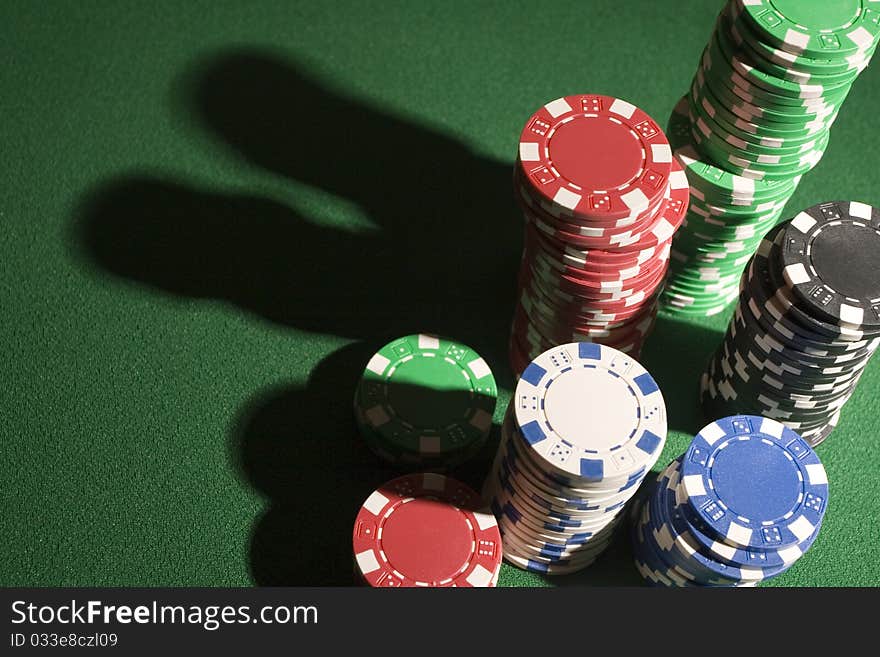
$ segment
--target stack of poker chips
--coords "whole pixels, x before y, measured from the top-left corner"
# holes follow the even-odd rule
[[[361,584],[378,587],[496,587],[502,560],[501,538],[495,518],[487,511],[480,510],[481,501],[476,492],[458,481],[437,473],[422,473],[403,476],[382,485],[365,500],[356,518],[353,531],[353,547],[356,577]]]
[[[658,586],[751,586],[784,573],[805,553],[817,538],[828,503],[828,485],[825,470],[815,453],[796,432],[771,419],[748,415],[723,418],[701,429],[684,455],[671,463],[647,492],[632,506],[630,523],[635,565],[646,581]]]
[[[670,252],[670,272],[663,296],[664,307],[673,313],[706,316],[724,311],[737,297],[739,275],[765,232],[776,223],[803,175],[819,162],[828,144],[830,128],[854,80],[869,63],[880,35],[879,12],[864,1],[855,0],[845,6],[824,0],[804,0],[782,4],[768,0],[730,0],[720,14],[688,94],[674,109],[667,132],[674,149],[684,163],[691,186],[690,210]]]
[[[368,362],[355,392],[354,413],[360,432],[370,449],[380,457],[395,465],[428,469],[445,469],[462,463],[481,448],[490,432],[497,398],[496,383],[488,363],[469,347],[448,339],[428,334],[403,336],[385,345]]]
[[[864,368],[880,342],[880,210],[859,202],[827,202],[811,207],[767,233],[743,275],[739,302],[724,339],[701,379],[701,399],[709,418],[736,412],[754,413],[777,419],[798,432],[814,446],[826,438],[837,424],[842,408],[855,389]]]
[[[529,119],[522,133],[514,175],[515,195],[526,219],[525,244],[519,278],[518,302],[511,333],[510,356],[514,373],[519,373],[528,361],[555,344],[584,341],[603,343],[638,357],[643,341],[653,326],[661,284],[667,271],[669,247],[673,234],[685,216],[688,199],[688,182],[659,125],[644,112],[624,100],[598,95],[582,95],[562,97],[547,104]]]
[[[650,374],[629,355],[597,343],[581,342],[560,345],[536,357],[522,372],[503,424],[501,443],[483,492],[501,528],[505,560],[520,568],[546,574],[569,574],[590,565],[609,543],[621,511],[658,458],[665,443],[667,424],[664,398]]]

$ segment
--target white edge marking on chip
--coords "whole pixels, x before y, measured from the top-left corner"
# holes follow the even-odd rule
[[[871,46],[873,42],[872,36],[868,30],[860,26],[851,32],[847,33],[847,37],[860,49],[865,49]]]
[[[573,111],[573,109],[564,98],[560,98],[546,104],[544,107],[553,118],[556,118],[566,113]]]
[[[841,304],[840,309],[840,319],[845,322],[853,324],[860,325],[864,318],[864,312],[862,308],[857,307],[847,304]]]
[[[375,353],[371,358],[366,366],[368,370],[378,375],[383,375],[390,362],[388,358],[379,353]]]
[[[671,189],[675,190],[686,189],[690,186],[689,185],[686,174],[683,170],[675,170],[670,175],[669,180]]]
[[[815,526],[811,523],[803,516],[799,516],[796,520],[789,525],[789,529],[797,538],[801,542],[805,540],[815,532]]]
[[[479,408],[470,419],[470,424],[482,432],[486,432],[490,429],[492,421],[492,415],[484,410]]]
[[[440,344],[439,340],[436,336],[425,334],[419,334],[418,339],[418,344],[420,349],[426,349],[437,350]]]
[[[802,50],[808,45],[809,39],[808,35],[792,29],[788,29],[782,40],[787,44]]]
[[[381,427],[390,421],[390,417],[381,405],[376,405],[364,411],[364,415],[371,427]]]
[[[659,530],[654,530],[653,533],[654,538],[658,545],[664,550],[668,552],[674,545],[674,540],[667,525],[662,525]]]
[[[682,484],[689,498],[701,497],[706,495],[706,491],[704,486],[702,477],[699,475],[688,475],[682,478]]]
[[[648,208],[650,204],[648,197],[638,188],[621,196],[621,199],[628,208],[630,209],[631,213],[638,213]]]
[[[655,234],[660,242],[664,242],[674,234],[675,229],[671,223],[669,223],[665,218],[660,220],[652,232]]]
[[[467,363],[468,368],[473,372],[477,379],[481,379],[491,374],[491,371],[484,359],[479,357]]]
[[[851,201],[849,207],[849,214],[854,217],[857,217],[866,220],[871,220],[871,205],[856,201]]]
[[[753,194],[755,189],[755,181],[741,176],[734,175],[732,176],[733,184],[733,191],[739,193],[746,193]]]
[[[574,209],[582,199],[582,196],[564,188],[560,188],[554,196],[554,201],[563,207],[570,209]]]
[[[803,551],[796,545],[777,550],[777,553],[782,560],[784,564],[789,564],[793,563],[803,555]]]
[[[703,108],[710,117],[714,119],[715,113],[715,109],[703,98],[701,102]]]
[[[379,516],[383,509],[389,502],[388,498],[383,495],[378,491],[374,491],[361,506],[375,516]]]
[[[487,587],[491,582],[493,578],[493,573],[481,565],[477,564],[473,571],[467,576],[466,580],[472,587]]]
[[[794,54],[781,49],[774,49],[774,55],[781,59],[789,64],[795,64],[797,56]]]
[[[682,537],[676,540],[676,545],[681,549],[688,555],[690,556],[694,555],[697,551],[696,547],[688,540]]]
[[[807,464],[805,467],[811,485],[823,485],[828,483],[826,471],[821,463],[817,463],[813,464]]]
[[[799,97],[806,100],[812,97],[819,96],[823,93],[824,89],[823,85],[817,85],[801,84]]]
[[[671,162],[672,158],[672,152],[670,146],[667,144],[652,144],[651,147],[652,155],[654,162],[663,163]]]
[[[763,418],[760,429],[761,432],[780,439],[785,429],[784,424],[768,418]]]
[[[725,430],[716,422],[712,422],[701,430],[699,434],[710,446],[715,444],[719,439],[723,438],[726,434]]]
[[[754,129],[749,130],[750,124],[746,121],[740,118],[737,118],[733,125],[751,134],[755,134]]]
[[[766,579],[763,569],[759,568],[752,568],[744,567],[739,569],[733,568],[731,575],[732,575],[738,571],[740,579],[745,581],[754,582]]]
[[[638,293],[631,295],[625,305],[629,307],[637,303],[640,303],[645,297],[646,292],[642,291],[638,292]]]
[[[729,560],[732,560],[736,552],[736,548],[733,547],[724,543],[717,542],[713,542],[711,548],[712,551]]]
[[[865,54],[858,50],[856,53],[845,58],[847,63],[850,68],[854,68],[861,72],[870,62],[870,58],[866,58]]]
[[[798,285],[809,282],[811,278],[805,266],[801,263],[795,263],[785,267],[785,273],[787,277],[793,285]]]
[[[687,494],[682,485],[678,485],[675,489],[675,500],[676,506],[680,506],[687,501]]]
[[[532,142],[521,142],[519,147],[520,155],[520,159],[524,162],[531,162],[540,161],[540,155],[539,144]]]
[[[628,119],[632,116],[636,109],[635,106],[621,99],[615,99],[608,111],[610,111]]]
[[[439,436],[419,436],[419,449],[421,454],[438,454],[441,450],[441,442]]]
[[[477,512],[472,512],[478,526],[481,530],[485,530],[497,526],[497,520],[491,513]]]
[[[367,550],[357,554],[356,558],[359,568],[363,574],[367,574],[375,571],[379,569],[380,565],[373,550]]]
[[[752,530],[748,528],[733,522],[731,522],[727,530],[726,535],[733,542],[744,545],[748,545],[752,536]]]
[[[446,477],[436,473],[423,473],[423,487],[428,490],[441,491],[445,489]]]
[[[790,225],[794,226],[796,229],[805,234],[809,232],[816,223],[815,219],[807,213],[802,211],[795,216],[790,222]]]

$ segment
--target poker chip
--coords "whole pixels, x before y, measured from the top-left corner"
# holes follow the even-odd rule
[[[357,424],[366,443],[379,457],[396,464],[415,467],[446,468],[459,464],[474,454],[484,443],[491,429],[497,394],[495,379],[487,363],[469,347],[446,338],[424,333],[399,338],[383,346],[368,362],[355,392],[354,408]]]
[[[780,255],[783,276],[795,296],[828,321],[875,327],[880,327],[880,278],[876,274],[880,269],[880,211],[866,204],[857,202],[835,202],[815,206],[800,213],[790,221],[784,235]]]
[[[750,415],[725,417],[702,428],[683,455],[675,460],[635,499],[629,514],[630,534],[636,568],[651,585],[672,587],[699,586],[732,587],[753,586],[786,572],[812,545],[819,534],[828,504],[828,479],[820,460],[801,435],[773,419]]]
[[[542,198],[578,218],[615,219],[633,217],[645,211],[661,197],[671,172],[672,156],[668,141],[659,126],[644,112],[624,100],[601,95],[582,95],[560,98],[546,104],[527,121],[520,138],[518,167],[520,172]]]
[[[875,48],[880,31],[880,21],[876,4],[871,0],[856,0],[845,3],[829,3],[822,0],[800,0],[796,3],[784,3],[785,11],[780,10],[780,3],[769,0],[735,0],[735,5],[749,21],[751,25],[783,50],[795,54],[839,59],[845,56]]]
[[[880,324],[877,301],[880,289],[876,276],[878,210],[859,202],[831,202],[815,205],[769,231],[762,240],[740,279],[738,302],[724,338],[702,375],[700,389],[701,400],[706,416],[715,418],[735,413],[762,415],[778,420],[799,433],[814,447],[828,437],[840,418],[841,411],[856,388],[866,365],[880,343]]]
[[[670,145],[657,123],[637,107],[620,99],[597,95],[564,96],[545,105],[527,121],[520,138],[519,153],[513,177],[514,194],[525,218],[525,244],[519,277],[519,298],[511,330],[510,361],[517,376],[528,361],[554,345],[575,341],[602,343],[637,357],[654,324],[660,291],[668,268],[671,240],[685,217],[689,199],[688,182],[681,163],[672,156]]]
[[[692,191],[687,215],[672,243],[669,271],[661,299],[662,307],[673,315],[707,316],[725,311],[738,297],[738,281],[750,256],[755,252],[763,235],[779,221],[784,207],[794,193],[802,176],[819,164],[829,141],[829,132],[855,80],[870,61],[880,37],[880,13],[870,2],[830,3],[819,0],[781,3],[768,0],[728,0],[718,17],[710,39],[703,52],[688,94],[678,102],[670,118],[667,133],[675,155],[683,162]],[[719,278],[707,280],[698,273],[709,265]]]
[[[591,564],[609,544],[623,509],[663,451],[667,430],[665,403],[656,382],[644,368],[629,355],[608,346],[587,342],[574,342],[553,347],[531,360],[520,353],[514,340],[510,348],[517,358],[526,362],[502,424],[500,445],[482,493],[497,519],[504,541],[504,558],[514,566],[545,574],[568,574]]]
[[[502,559],[502,547],[500,531],[493,515],[481,509],[481,501],[476,492],[458,481],[437,473],[420,473],[403,476],[383,484],[365,500],[356,518],[353,533],[353,548],[356,574],[368,585],[374,587],[492,587],[496,585]]]

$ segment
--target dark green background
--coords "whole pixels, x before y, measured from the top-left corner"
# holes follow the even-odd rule
[[[628,98],[663,123],[690,80],[721,3],[706,0],[622,2],[323,2],[4,2],[0,12],[1,263],[2,431],[2,585],[147,585],[348,584],[351,580],[350,527],[359,503],[374,486],[393,475],[366,452],[355,434],[349,410],[354,383],[369,354],[389,337],[424,330],[446,333],[476,347],[494,367],[506,402],[511,381],[505,351],[522,227],[511,198],[510,169],[522,123],[541,104],[568,93],[597,92]],[[876,395],[880,366],[873,362],[833,436],[819,450],[830,477],[832,502],[814,549],[775,583],[782,585],[873,585],[879,581]],[[801,185],[791,209],[841,197],[879,203],[876,142],[880,118],[877,70],[869,69],[856,84],[834,128],[828,154]],[[643,358],[666,395],[672,431],[661,464],[682,452],[701,423],[696,405],[697,376],[721,335],[727,316],[693,323],[662,319]],[[621,540],[594,567],[555,583],[638,584]],[[505,566],[501,585],[543,585],[546,580]],[[478,485],[494,444],[460,476]]]

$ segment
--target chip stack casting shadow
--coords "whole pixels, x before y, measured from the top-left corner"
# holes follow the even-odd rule
[[[828,504],[828,480],[818,456],[796,432],[771,419],[748,415],[727,417],[707,425],[696,435],[687,451],[660,474],[655,485],[645,487],[629,512],[635,566],[649,584],[670,587],[750,587],[784,573],[810,548],[818,536]]]
[[[844,404],[850,399],[866,366],[880,342],[880,210],[860,202],[840,201],[818,204],[768,232],[742,276],[739,302],[724,339],[701,378],[701,398],[707,417],[714,418],[733,413],[759,414],[778,420],[799,433],[815,447],[836,427]]]
[[[546,574],[568,574],[590,565],[608,545],[623,508],[657,460],[665,443],[667,424],[664,399],[652,376],[631,356],[599,344],[584,342],[560,345],[536,357],[523,371],[506,413],[499,450],[482,492],[498,521],[502,535],[504,559],[517,567]]]
[[[830,2],[826,0],[773,1],[769,0],[729,0],[720,14],[687,96],[679,100],[668,125],[669,141],[684,164],[691,187],[690,208],[670,250],[670,270],[662,298],[664,309],[674,314],[708,316],[724,311],[737,297],[739,276],[764,234],[777,223],[802,176],[819,162],[829,142],[829,131],[853,83],[873,55],[880,32],[877,1]]]
[[[376,587],[496,587],[502,560],[501,536],[493,514],[481,508],[482,503],[477,493],[463,483],[437,473],[416,473],[403,476],[381,485],[363,503],[355,520],[353,531],[353,550],[356,579],[359,584]]]
[[[491,429],[497,394],[496,383],[489,364],[468,346],[444,337],[424,333],[400,337],[383,346],[368,361],[355,391],[353,407],[356,423],[365,443],[377,456],[403,469],[444,470],[452,468],[471,458],[484,444]]]
[[[518,299],[510,337],[510,357],[513,373],[518,374],[532,358],[559,343],[596,341],[637,357],[654,323],[660,289],[666,273],[671,238],[685,216],[688,199],[688,183],[681,164],[673,159],[670,146],[659,125],[644,112],[624,100],[600,95],[580,95],[561,98],[546,104],[528,120],[520,138],[519,153],[514,172],[514,192],[525,218],[525,247],[520,268]]]

